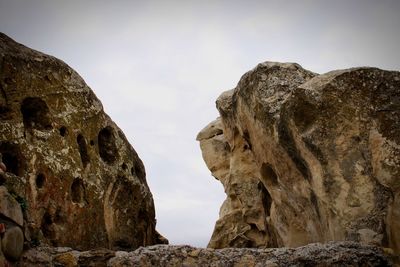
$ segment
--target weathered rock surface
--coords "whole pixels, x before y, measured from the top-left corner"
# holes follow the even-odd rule
[[[5,185],[10,193],[14,194],[24,208],[25,227],[25,237],[32,243],[40,242],[58,246],[68,246],[77,249],[88,249],[100,247],[115,249],[130,249],[158,243],[159,236],[155,229],[155,217],[153,199],[146,182],[144,166],[136,153],[116,124],[105,114],[101,103],[79,75],[62,61],[19,44],[3,34],[0,34],[0,151],[7,169]],[[17,223],[21,225],[21,216],[12,216],[5,213]]]
[[[392,266],[391,260],[385,256],[381,250],[375,247],[351,242],[334,242],[326,244],[311,244],[303,247],[288,249],[244,249],[232,248],[213,250],[215,249],[201,249],[188,246],[173,246],[159,245],[140,248],[132,252],[127,252],[104,250],[100,250],[81,252],[75,251],[68,248],[59,248],[39,247],[26,252],[16,266],[22,267],[79,266],[107,266],[111,267],[128,266],[142,267],[155,266],[207,266],[246,267],[265,266],[269,267],[286,266]]]
[[[243,76],[235,89],[222,94],[216,102],[221,117],[201,131],[197,138],[200,142],[204,160],[214,176],[223,184],[227,197],[223,205],[209,246],[214,248],[229,247],[279,247],[284,246],[295,247],[314,242],[326,242],[332,240],[348,240],[388,247],[400,254],[400,132],[400,72],[386,71],[374,68],[358,68],[336,71],[321,75],[305,70],[297,64],[265,62]]]

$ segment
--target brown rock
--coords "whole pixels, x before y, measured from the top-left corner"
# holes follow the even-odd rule
[[[4,254],[7,259],[13,261],[17,261],[20,257],[22,253],[23,249],[24,242],[24,238],[22,230],[18,227],[12,227],[7,229],[7,230],[4,234],[1,241],[1,248]]]
[[[0,138],[0,151],[9,172],[19,179],[16,187],[20,198],[27,203],[26,217],[32,227],[31,238],[50,244],[85,249],[101,247],[128,249],[156,243],[155,219],[153,199],[146,182],[144,166],[137,154],[116,124],[105,114],[101,103],[79,75],[63,62],[55,58],[33,50],[15,42],[4,34],[0,34]],[[24,185],[24,190],[20,190],[20,185]]]
[[[227,199],[224,203],[209,246],[213,247],[244,246],[297,246],[315,242],[325,242],[331,240],[353,240],[392,248],[399,254],[400,248],[399,230],[400,190],[398,179],[400,172],[400,101],[400,72],[385,71],[374,68],[358,68],[332,72],[317,76],[295,64],[266,62],[244,75],[234,90],[221,95],[217,102],[222,124],[218,135],[209,134],[199,139],[205,161],[212,172],[222,183],[227,193]],[[227,142],[229,149],[222,149],[221,144]],[[201,133],[212,131],[208,125]],[[238,232],[234,236],[231,229]]]
[[[8,190],[4,186],[0,186],[0,214],[4,216],[21,226],[23,225],[23,216],[22,211],[20,205],[15,199],[14,197],[9,194]]]

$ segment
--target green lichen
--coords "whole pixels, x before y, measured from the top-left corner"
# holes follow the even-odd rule
[[[10,193],[19,204],[23,212],[25,212],[28,208],[28,204],[26,199],[25,198],[18,195],[14,192],[12,192]]]

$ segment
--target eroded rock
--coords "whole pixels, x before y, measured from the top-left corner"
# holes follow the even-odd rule
[[[205,161],[215,177],[222,181],[228,198],[224,203],[209,246],[216,247],[298,246],[314,242],[326,242],[332,240],[350,240],[392,248],[396,253],[400,253],[399,224],[399,202],[400,142],[400,72],[386,71],[374,68],[357,68],[331,72],[319,76],[302,68],[298,64],[265,62],[243,76],[235,89],[222,94],[217,101],[217,107],[221,115],[218,135],[198,135]],[[212,160],[218,157],[223,164],[217,165]],[[242,229],[238,235],[231,235],[232,230]],[[201,133],[212,131],[208,125]],[[222,148],[221,143],[227,143],[227,149]],[[238,238],[244,242],[237,242]]]
[[[159,238],[155,230],[155,217],[153,199],[146,182],[144,166],[137,154],[116,124],[105,114],[101,103],[79,75],[63,62],[55,58],[33,50],[15,42],[4,34],[0,34],[0,151],[7,169],[5,186],[17,196],[26,208],[25,213],[30,240],[34,243],[39,242],[82,249],[101,247],[117,249],[129,249],[155,244]],[[22,213],[13,220],[22,225]]]

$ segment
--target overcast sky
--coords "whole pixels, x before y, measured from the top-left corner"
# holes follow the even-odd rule
[[[147,173],[147,179],[155,201],[158,230],[169,239],[172,244],[187,244],[205,247],[210,238],[221,205],[225,197],[221,184],[211,176],[201,157],[201,152],[195,138],[198,132],[207,124],[218,116],[214,102],[221,92],[235,87],[242,74],[263,61],[297,62],[305,68],[320,73],[335,69],[359,66],[371,66],[400,70],[400,1],[337,0],[321,1],[160,1],[8,0],[0,0],[0,30],[19,42],[38,50],[60,58],[79,72],[103,103],[105,110],[122,129],[144,162]]]

